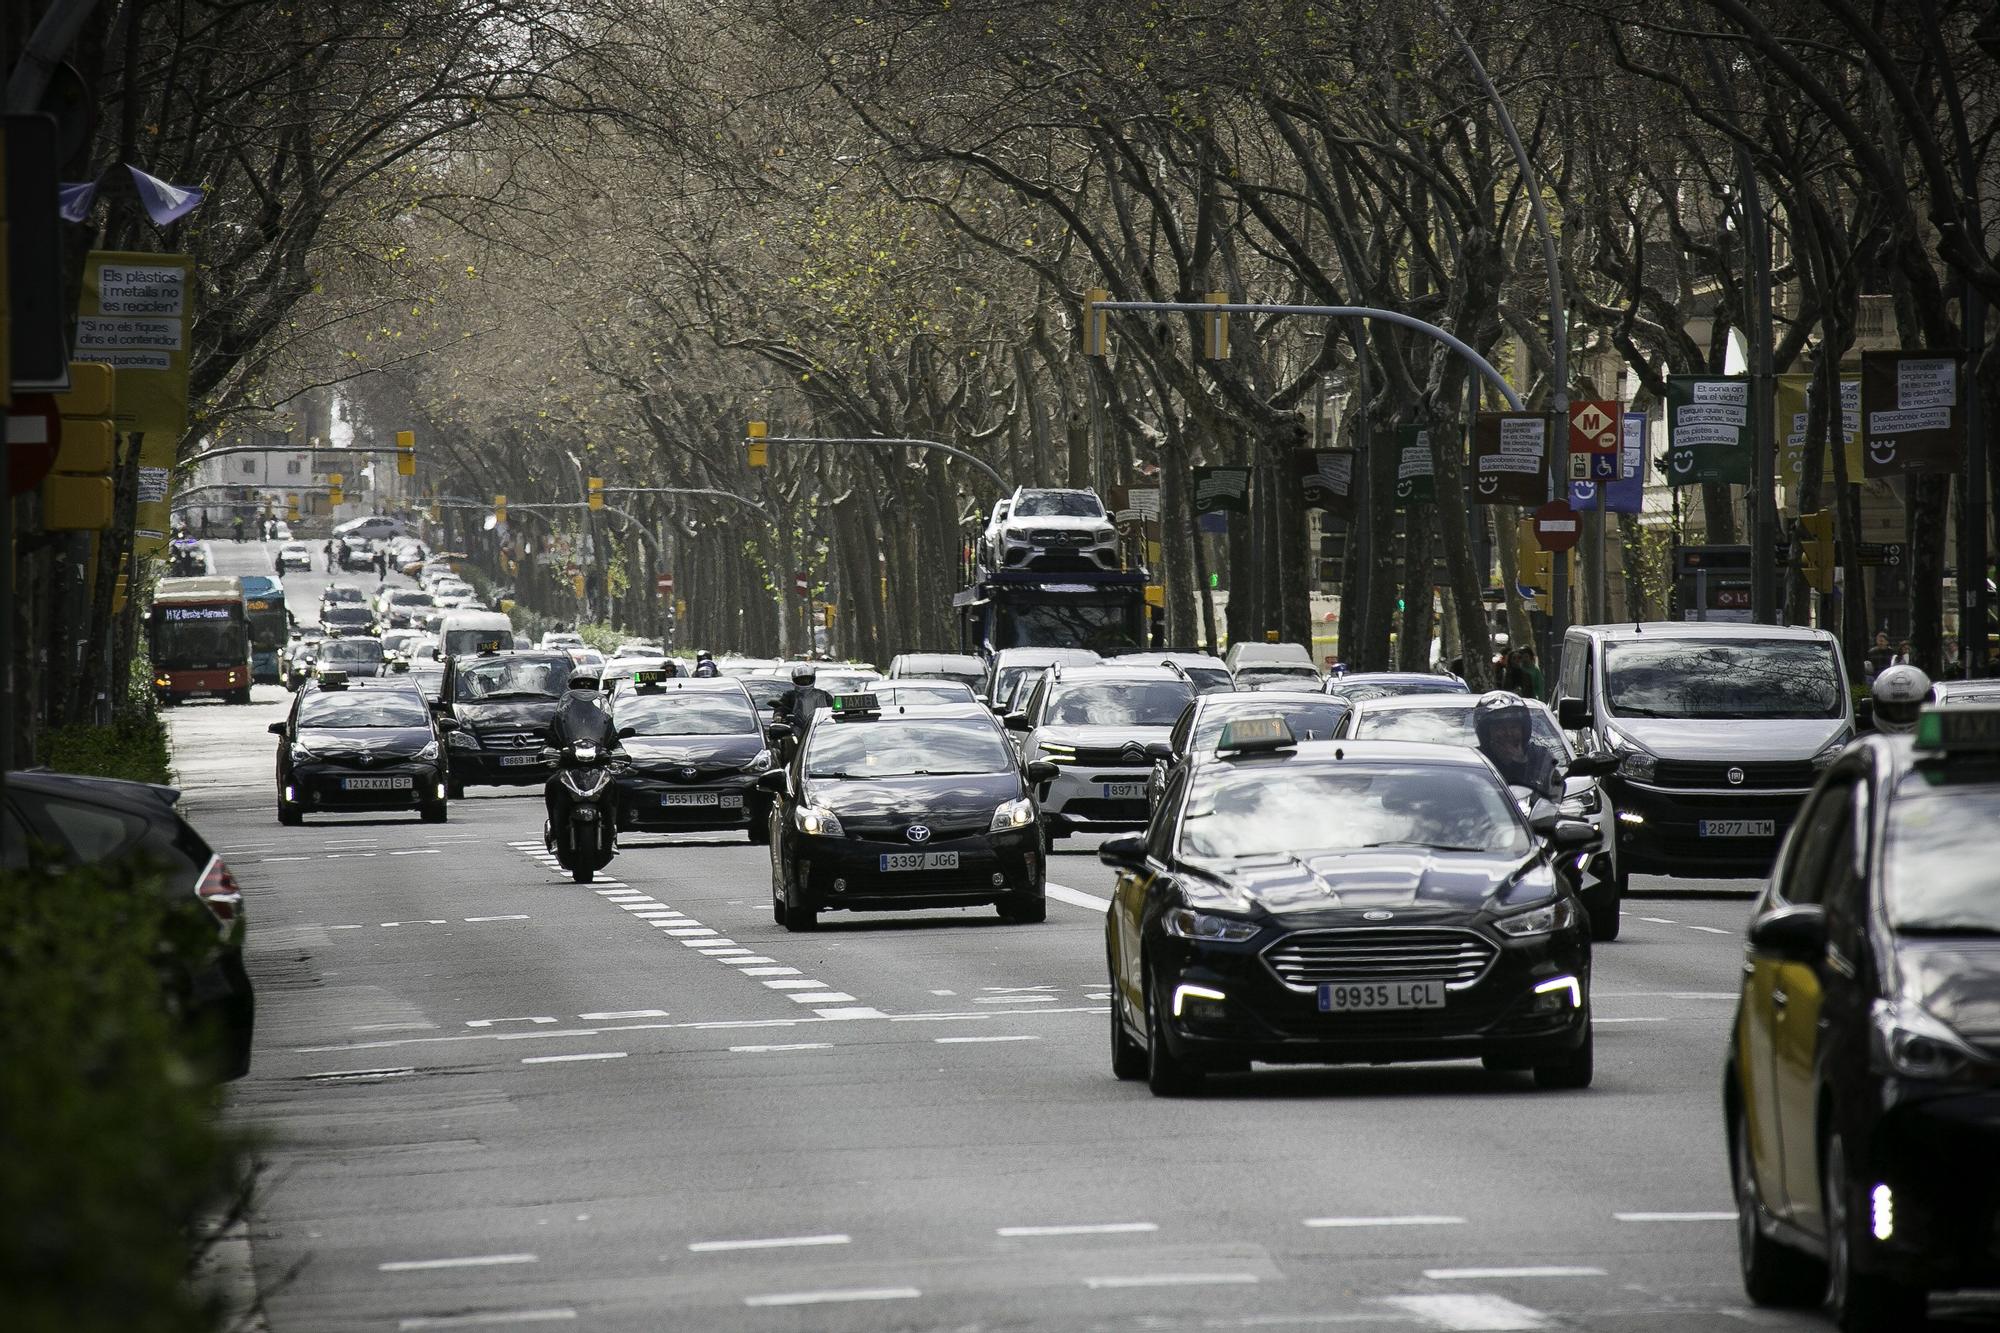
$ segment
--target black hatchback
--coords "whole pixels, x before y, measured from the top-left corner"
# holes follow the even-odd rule
[[[307,813],[416,810],[427,823],[446,821],[448,775],[440,737],[456,725],[449,720],[435,720],[418,688],[394,677],[351,683],[337,671],[321,670],[315,682],[300,692],[287,719],[268,728],[278,739],[276,766],[278,820],[283,825],[299,825]]]
[[[751,697],[734,678],[668,677],[663,669],[634,671],[632,689],[615,696],[612,718],[630,765],[617,777],[619,830],[675,832],[747,830],[752,843],[762,843],[768,833],[771,796],[755,787],[756,778],[772,770],[774,761]]]

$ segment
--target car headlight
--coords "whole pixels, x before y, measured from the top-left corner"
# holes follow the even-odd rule
[[[743,771],[753,775],[760,775],[769,771],[774,763],[771,753],[768,749],[763,749],[745,765]]]
[[[1641,782],[1649,782],[1655,780],[1657,768],[1657,757],[1628,738],[1614,732],[1609,737],[1614,748],[1620,754],[1620,762],[1616,772],[1618,777]]]
[[[1035,806],[1032,800],[1026,797],[998,805],[990,824],[988,832],[1000,832],[1027,827],[1035,822],[1037,815]]]
[[[293,763],[312,762],[318,757],[306,747],[295,743],[290,748],[290,758]]]
[[[1117,536],[1115,529],[1107,527],[1097,529],[1094,535],[1094,539],[1097,544],[1106,544],[1116,542]]]
[[[1524,912],[1497,918],[1492,923],[1494,928],[1502,934],[1517,938],[1551,933],[1574,926],[1576,919],[1575,901],[1564,895],[1550,904]]]
[[[795,811],[794,820],[799,831],[809,835],[829,837],[844,837],[844,831],[836,815],[828,809],[811,805],[802,805]]]
[[[1045,741],[1038,743],[1041,757],[1058,764],[1076,763],[1076,752],[1074,746]]]
[[[1815,771],[1821,770],[1831,765],[1844,751],[1852,740],[1852,734],[1843,727],[1812,759],[1811,764]]]
[[[1994,1076],[1996,1064],[1969,1046],[1954,1030],[1914,1002],[1906,1000],[1876,1000],[1872,1008],[1873,1028],[1871,1063],[1878,1072],[1891,1072],[1907,1078],[1942,1082],[1982,1080]]]
[[[1242,942],[1255,936],[1263,928],[1254,921],[1186,908],[1174,908],[1163,916],[1163,926],[1169,934],[1186,939],[1208,942]]]
[[[463,729],[456,729],[449,734],[449,742],[452,747],[466,749],[475,750],[480,748],[477,738],[471,731]]]
[[[434,761],[438,759],[440,754],[440,749],[438,741],[434,740],[427,743],[412,756],[417,761]]]

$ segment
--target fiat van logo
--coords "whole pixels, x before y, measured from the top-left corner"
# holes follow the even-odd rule
[[[1746,775],[1742,767],[1732,767],[1726,770],[1725,776],[1730,785],[1740,785],[1745,781]]]

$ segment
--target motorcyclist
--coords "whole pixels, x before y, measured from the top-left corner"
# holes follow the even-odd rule
[[[595,743],[601,755],[623,754],[612,718],[608,701],[598,688],[598,678],[578,673],[572,676],[548,726],[546,742],[560,752],[579,742]],[[550,776],[545,785],[545,803],[551,829],[562,827],[569,814],[570,799],[561,782],[559,770]]]
[[[1918,717],[1925,705],[1934,699],[1931,679],[1918,667],[1906,663],[1887,666],[1877,675],[1871,687],[1873,724],[1876,731],[1885,734],[1912,734]]]
[[[1474,724],[1478,747],[1509,786],[1525,787],[1538,794],[1547,795],[1556,789],[1555,760],[1546,748],[1533,743],[1533,719],[1529,708],[1519,695],[1503,690],[1486,694],[1474,708]]]
[[[809,663],[800,663],[791,673],[793,688],[778,696],[771,704],[777,720],[791,725],[795,744],[802,741],[816,712],[832,707],[831,696],[816,687],[816,669]]]
[[[693,671],[693,675],[698,678],[712,678],[721,675],[720,671],[711,654],[706,650],[699,650],[697,656]]]

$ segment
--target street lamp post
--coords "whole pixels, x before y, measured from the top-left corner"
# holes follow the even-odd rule
[[[768,436],[755,438],[752,442],[769,445],[774,444],[860,446],[882,445],[909,448],[936,450],[965,461],[985,473],[1000,491],[1010,494],[1013,490],[990,465],[970,452],[940,441],[911,437],[865,437]]]

